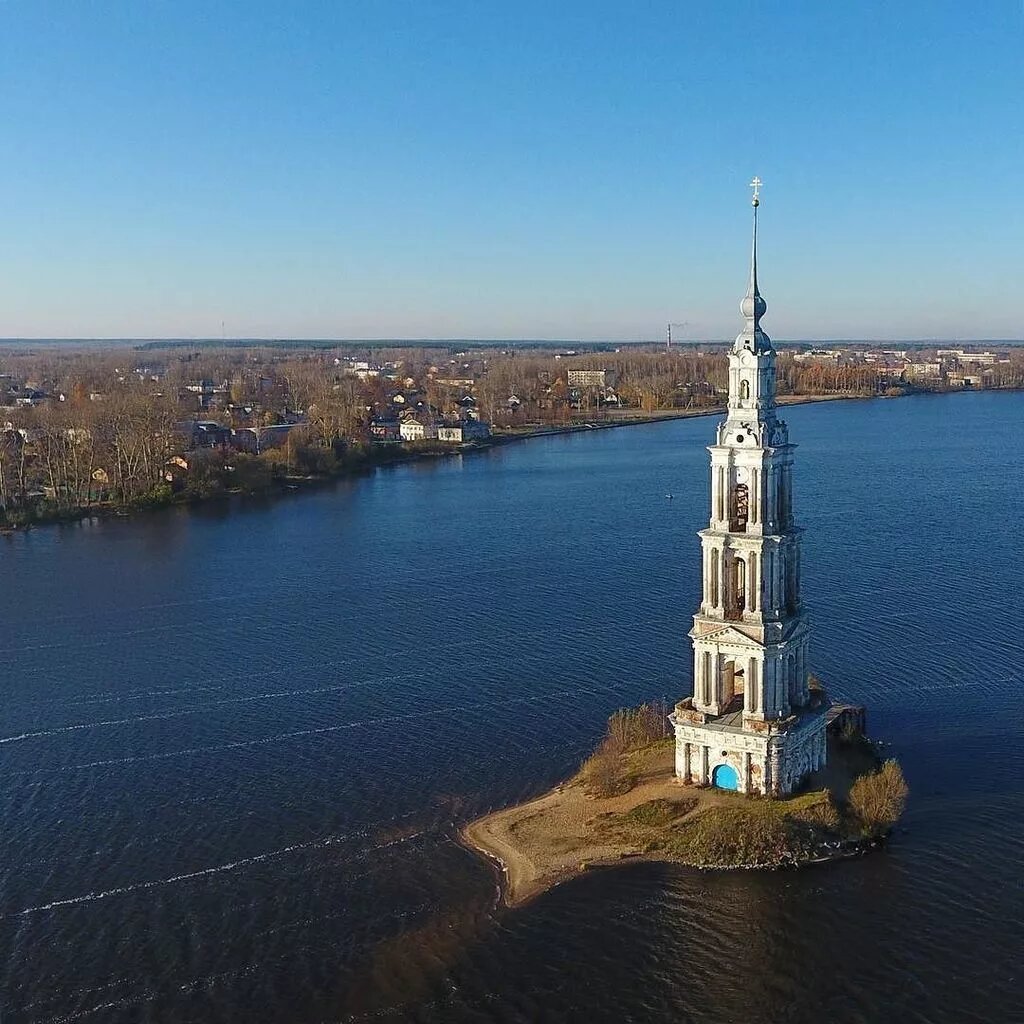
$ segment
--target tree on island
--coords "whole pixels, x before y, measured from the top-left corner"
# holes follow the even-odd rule
[[[850,808],[861,824],[865,837],[873,837],[886,834],[903,814],[909,790],[898,762],[891,759],[885,762],[878,771],[860,776],[851,787],[848,800]]]

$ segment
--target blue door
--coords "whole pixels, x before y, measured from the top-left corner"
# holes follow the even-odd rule
[[[739,781],[738,774],[735,769],[728,765],[723,764],[716,767],[713,772],[712,779],[713,786],[726,790],[738,791],[739,787]]]

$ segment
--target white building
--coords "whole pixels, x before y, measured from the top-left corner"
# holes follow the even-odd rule
[[[489,424],[476,420],[466,419],[453,423],[439,425],[437,429],[437,440],[453,443],[463,443],[475,440],[482,440],[490,437],[490,429]]]
[[[924,361],[911,362],[906,365],[906,372],[912,379],[919,380],[925,380],[936,379],[941,376],[942,366],[941,361],[935,360],[922,360]]]
[[[768,795],[791,793],[811,771],[825,766],[827,701],[823,692],[809,687],[807,666],[809,631],[800,600],[800,534],[793,517],[793,450],[786,425],[776,413],[776,352],[759,325],[767,306],[758,289],[756,251],[758,198],[755,190],[753,248],[749,289],[740,306],[746,322],[729,355],[729,409],[711,448],[711,514],[708,528],[700,532],[703,562],[703,593],[691,633],[694,657],[694,694],[678,703],[671,718],[676,738],[676,774],[683,782]]]
[[[413,417],[406,417],[400,424],[400,436],[402,441],[413,441],[436,438],[438,434],[438,428],[433,422],[425,423]]]
[[[616,373],[602,369],[569,369],[567,373],[567,386],[572,387],[604,387],[614,385]]]

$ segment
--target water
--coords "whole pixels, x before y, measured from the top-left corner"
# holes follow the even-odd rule
[[[3,708],[0,712],[0,1017],[4,1022],[421,1021],[925,1022],[1022,1021],[1024,770],[1019,516],[1024,398],[1011,393],[801,406],[785,414],[799,447],[795,504],[805,532],[805,591],[816,631],[812,666],[836,694],[868,704],[870,729],[901,756],[913,793],[905,825],[884,852],[838,866],[777,874],[705,874],[660,865],[591,873],[513,912],[496,907],[493,871],[453,842],[453,824],[542,790],[574,769],[616,707],[685,693],[690,677],[687,630],[699,589],[697,531],[706,520],[706,451],[712,418],[533,440],[461,459],[399,467],[309,495],[35,531],[0,540]]]

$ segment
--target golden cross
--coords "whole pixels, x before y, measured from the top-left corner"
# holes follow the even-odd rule
[[[759,197],[759,191],[763,183],[759,177],[755,176],[750,185],[753,189],[753,198],[756,204]]]

